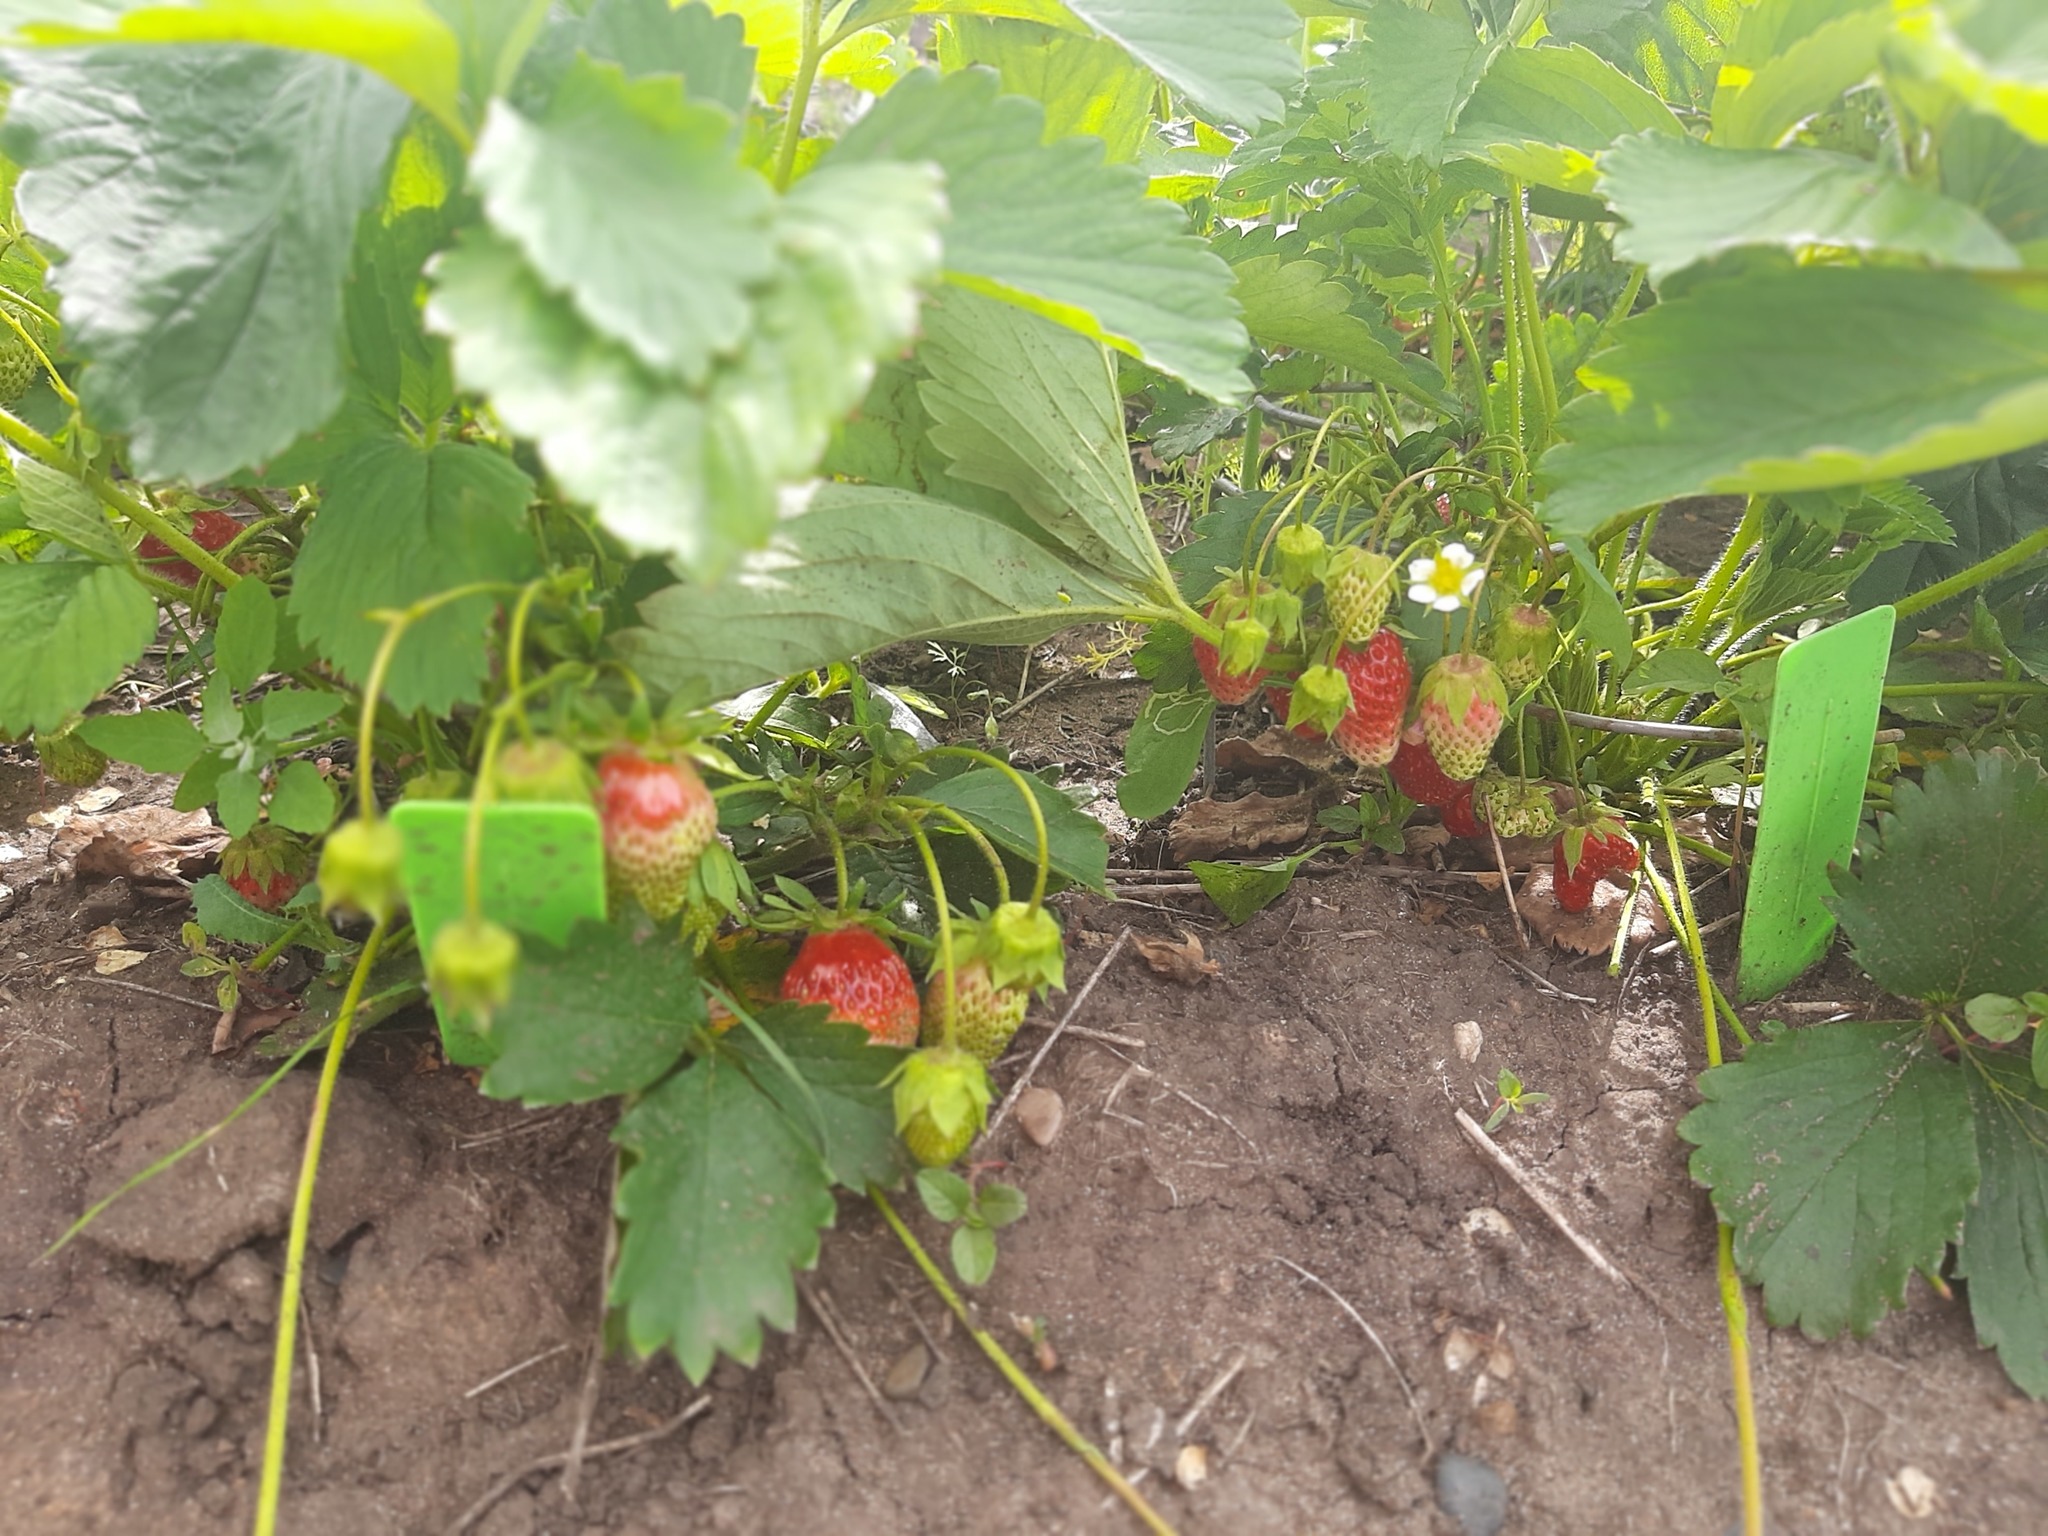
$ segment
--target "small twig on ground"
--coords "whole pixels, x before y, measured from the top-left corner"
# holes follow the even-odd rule
[[[1202,1415],[1242,1372],[1248,1362],[1248,1351],[1240,1349],[1232,1361],[1203,1391],[1187,1411],[1175,1424],[1176,1439],[1184,1441]]]
[[[1118,935],[1081,988],[1074,995],[1065,1012],[1008,1092],[982,1134],[991,1138],[1008,1117],[1021,1093],[1029,1085],[1036,1070],[1086,1003],[1096,985],[1129,940],[1132,931],[1126,926]]]
[[[515,1136],[528,1133],[561,1118],[566,1112],[566,1106],[525,1118],[511,1125],[494,1130],[456,1144],[456,1151],[468,1151]]]
[[[1519,947],[1526,952],[1530,946],[1527,931],[1520,915],[1512,878],[1497,830],[1489,820],[1488,829],[1497,869],[1501,878]]]
[[[1606,1277],[1618,1284],[1629,1286],[1631,1281],[1601,1250],[1575,1229],[1552,1198],[1500,1147],[1466,1111],[1457,1108],[1455,1115],[1460,1129],[1486,1157],[1508,1176],[1566,1238]]]
[[[1145,1040],[1132,1036],[1118,1034],[1077,1025],[1067,1025],[1064,1032],[1074,1037],[1130,1048],[1145,1048],[1147,1044]],[[1021,1026],[1026,1029],[1048,1030],[1057,1027],[1054,1021],[1028,1017]]]
[[[502,1478],[494,1484],[449,1527],[446,1536],[463,1536],[500,1500],[528,1477],[566,1466],[570,1460],[570,1452],[561,1452],[537,1458]],[[707,1393],[694,1400],[677,1414],[656,1428],[586,1447],[580,1452],[580,1460],[589,1461],[627,1452],[669,1436],[710,1409],[713,1398]]]
[[[76,977],[58,978],[53,984],[54,988],[81,982],[133,992],[194,1009],[215,1017],[222,1011],[217,1002],[195,999],[145,985],[97,975],[83,975]]]
[[[576,1508],[576,1495],[590,1427],[594,1417],[601,1387],[605,1348],[605,1326],[609,1311],[610,1276],[617,1255],[617,1194],[623,1154],[614,1153],[604,1213],[604,1231],[598,1290],[596,1328],[578,1401],[576,1425],[563,1463],[562,1494],[565,1505]]]
[[[1383,1339],[1350,1302],[1322,1279],[1291,1260],[1279,1255],[1273,1255],[1275,1261],[1294,1271],[1329,1296],[1364,1333],[1382,1356],[1397,1380],[1422,1440],[1423,1458],[1426,1462],[1434,1453],[1434,1443],[1426,1421],[1404,1372]]]
[[[1722,930],[1740,921],[1743,914],[1739,911],[1727,915],[1699,927],[1698,932],[1702,937]],[[1679,949],[1681,941],[1675,937],[1664,941],[1651,948],[1648,952],[1652,957],[1660,958]]]
[[[1562,989],[1534,969],[1502,954],[1501,959],[1525,975],[1543,992],[1554,997],[1583,1004],[1598,1006],[1598,999]]]
[[[312,1418],[312,1437],[316,1446],[322,1442],[324,1411],[320,1365],[315,1344],[309,1309],[303,1291],[299,1298],[299,1312],[307,1359],[309,1396]]]
[[[896,1432],[903,1433],[905,1426],[881,1393],[857,1357],[838,1322],[821,1297],[808,1286],[798,1284],[798,1294],[820,1322],[828,1338],[854,1375],[881,1418]]]
[[[472,1399],[512,1378],[533,1366],[567,1350],[571,1346],[564,1342],[524,1360],[490,1377],[463,1393],[465,1400]]]
[[[904,1306],[914,1327],[931,1353],[935,1362],[950,1363],[948,1355],[941,1346],[937,1337],[920,1315],[914,1302],[894,1280],[885,1273],[883,1279],[890,1290]]]

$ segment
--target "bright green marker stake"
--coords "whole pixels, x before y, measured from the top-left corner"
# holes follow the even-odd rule
[[[594,809],[575,804],[498,803],[485,808],[480,863],[481,904],[484,915],[516,931],[563,947],[580,918],[606,919],[603,848],[599,819]],[[469,806],[463,801],[409,801],[393,807],[389,817],[404,843],[403,875],[421,952],[428,952],[441,925],[461,913],[464,906],[463,853]],[[445,1055],[459,1066],[487,1066],[498,1054],[491,1041],[459,1019],[439,1013]]]
[[[1737,993],[1746,1002],[1768,997],[1786,986],[1822,956],[1836,928],[1826,903],[1829,864],[1846,863],[1855,845],[1894,622],[1894,609],[1884,605],[1793,643],[1779,660],[1765,760],[1763,795],[1742,928]]]

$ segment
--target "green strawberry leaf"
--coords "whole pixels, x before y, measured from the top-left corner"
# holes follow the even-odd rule
[[[248,689],[270,668],[276,649],[279,604],[269,588],[259,580],[243,580],[223,593],[214,635],[216,663],[236,690]]]
[[[238,893],[218,874],[209,874],[195,883],[192,892],[194,919],[209,936],[232,943],[265,946],[282,936],[290,925],[287,919],[257,908]]]
[[[482,1080],[482,1092],[494,1097],[520,1099],[530,1105],[583,1102],[642,1089],[669,1071],[706,1018],[702,989],[687,950],[666,933],[585,920],[560,948],[538,938],[525,939],[511,999],[492,1018],[489,1034],[498,1052]]]
[[[687,3],[674,7],[668,0],[600,0],[590,8],[579,40],[589,56],[621,65],[631,78],[653,73],[684,76],[689,96],[696,100],[718,102],[738,118],[746,112],[755,72],[755,50],[745,44],[745,24],[737,14],[716,15],[707,4]]]
[[[747,1066],[760,1090],[777,1103],[797,1127],[816,1142],[834,1182],[859,1193],[872,1183],[892,1187],[903,1179],[906,1157],[896,1136],[890,1090],[883,1084],[902,1059],[902,1052],[872,1044],[861,1026],[827,1022],[824,1008],[777,1005],[758,1012],[755,1020],[776,1046],[780,1062],[744,1024],[726,1032],[722,1044]],[[790,1067],[801,1077],[801,1084],[790,1080]]]
[[[185,714],[175,708],[156,708],[129,715],[106,715],[89,717],[78,726],[77,735],[113,759],[137,765],[154,774],[180,774],[192,766],[206,749],[206,740]]]
[[[580,318],[610,340],[624,344],[646,368],[701,387],[716,359],[737,349],[751,326],[749,294],[775,271],[774,196],[766,180],[733,158],[734,121],[722,108],[685,99],[680,79],[668,74],[629,80],[618,66],[581,59],[559,81],[545,117],[537,122],[501,102],[495,108],[471,160],[470,172],[493,226],[519,247],[534,275],[551,290],[567,293]],[[631,240],[621,241],[620,227],[630,214]]]
[[[1974,1055],[1969,1079],[1982,1181],[1964,1226],[1955,1269],[1967,1281],[1972,1315],[1980,1343],[1995,1350],[2013,1382],[2034,1398],[2048,1398],[2048,1150],[2048,1092],[2015,1057],[2000,1053]]]
[[[1963,1072],[1933,1051],[1919,1025],[1824,1024],[1753,1045],[1741,1061],[1706,1071],[1697,1083],[1705,1101],[1682,1120],[1678,1132],[1697,1147],[1689,1165],[1694,1179],[1710,1188],[1719,1217],[1733,1227],[1735,1259],[1745,1277],[1763,1285],[1767,1319],[1775,1326],[1797,1324],[1810,1338],[1828,1339],[1846,1327],[1867,1334],[1889,1309],[1903,1304],[1906,1283],[1915,1270],[1935,1270],[1960,1228],[1980,1175]]]
[[[1970,998],[1964,1008],[1966,1024],[1972,1031],[1986,1040],[1996,1043],[2006,1043],[2018,1038],[2028,1025],[2028,1009],[2020,1000],[1993,993],[1986,993]]]
[[[994,1233],[984,1226],[969,1224],[955,1228],[950,1241],[950,1257],[955,1274],[962,1284],[971,1287],[983,1285],[992,1275],[997,1262],[998,1246]]]
[[[422,597],[476,581],[518,582],[533,574],[536,559],[523,517],[533,484],[507,455],[482,446],[446,441],[426,450],[395,434],[357,447],[333,466],[325,498],[310,525],[294,573],[291,607],[303,635],[354,681],[366,678],[385,626],[364,616],[372,609],[401,608]],[[485,593],[446,604],[411,626],[394,655],[385,687],[397,709],[446,713],[455,703],[474,701],[490,667],[485,634],[501,598]]]
[[[155,637],[158,610],[151,596],[125,571],[80,560],[0,565],[0,671],[0,731],[54,730],[114,683]]]
[[[949,462],[952,477],[1003,492],[1046,534],[1074,553],[1084,566],[1128,583],[1143,583],[1160,567],[1156,542],[1130,469],[1122,405],[1102,346],[1035,315],[970,292],[952,290],[925,307],[918,359],[930,375],[917,391],[930,418],[929,441]]]
[[[1205,892],[1233,925],[1241,925],[1288,890],[1300,864],[1323,848],[1320,844],[1296,854],[1260,864],[1210,861],[1191,861],[1188,866]]]
[[[1023,1191],[1014,1186],[1001,1183],[990,1183],[981,1188],[975,1198],[975,1207],[981,1219],[990,1229],[999,1229],[1010,1225],[1023,1218],[1029,1206]]]
[[[1463,14],[1429,11],[1377,0],[1366,23],[1367,37],[1349,48],[1335,61],[1335,70],[1358,78],[1365,88],[1366,116],[1374,140],[1397,158],[1436,163],[1442,159],[1449,137],[1498,47],[1479,38]]]
[[[1036,840],[1031,814],[1008,775],[992,767],[978,766],[951,777],[916,786],[915,792],[956,810],[1004,850],[1030,861],[1036,858]],[[1050,867],[1058,880],[1100,892],[1106,889],[1107,845],[1102,823],[1077,806],[1067,795],[1028,772],[1022,776],[1038,802],[1046,824]]]
[[[762,1322],[786,1331],[796,1322],[796,1296],[790,1270],[816,1264],[820,1230],[835,1219],[830,1177],[812,1141],[735,1061],[713,1052],[655,1088],[622,1118],[613,1137],[632,1157],[618,1188],[617,1208],[625,1223],[609,1300],[624,1311],[626,1335],[643,1356],[667,1344],[692,1383],[704,1380],[720,1351],[749,1366],[762,1349]]]
[[[335,791],[311,760],[297,759],[285,764],[272,785],[269,808],[270,819],[283,828],[309,836],[318,836],[325,833],[334,820],[339,808]]]
[[[1117,800],[1125,813],[1138,821],[1163,815],[1177,805],[1194,776],[1217,704],[1205,687],[1174,690],[1156,688],[1148,694],[1131,729],[1125,748],[1125,775],[1117,782]]]
[[[23,455],[14,461],[13,472],[25,524],[101,562],[127,565],[130,559],[128,548],[108,519],[97,497],[70,475]]]
[[[1004,92],[1034,98],[1047,110],[1046,139],[1085,134],[1104,140],[1106,158],[1116,164],[1137,160],[1152,130],[1152,109],[1158,93],[1154,77],[1114,43],[1047,26],[983,16],[959,16],[944,37],[942,62],[950,69],[972,64],[989,66],[999,74]]]
[[[964,1220],[974,1206],[974,1191],[964,1178],[946,1169],[925,1168],[919,1170],[915,1179],[916,1189],[927,1212],[936,1220],[949,1224]]]
[[[1890,812],[1879,816],[1874,837],[1866,831],[1854,869],[1834,871],[1834,907],[1862,968],[1883,987],[1899,996],[1951,1001],[1990,991],[2012,997],[2048,984],[2048,905],[2039,896],[2048,886],[2048,778],[2034,760],[1996,751],[1956,754],[1929,764],[1919,785],[1901,779],[1895,786]]]
[[[638,611],[644,627],[612,637],[648,684],[672,691],[694,683],[708,697],[727,697],[751,687],[904,639],[1027,645],[1078,623],[1121,617],[1143,601],[1137,595],[1073,567],[1042,544],[989,515],[891,488],[826,483],[811,492],[806,509],[779,522],[773,542],[713,588],[679,582],[641,600]]]
[[[945,273],[951,281],[1032,310],[1152,364],[1217,399],[1240,400],[1249,388],[1241,367],[1248,342],[1229,292],[1229,271],[1188,229],[1179,207],[1146,195],[1146,178],[1134,168],[1105,163],[1099,142],[1078,138],[1043,143],[1044,110],[1028,98],[999,95],[999,79],[987,70],[970,70],[944,77],[918,70],[897,83],[831,150],[827,165],[880,161],[935,163],[943,169],[950,220],[943,228]]]
[[[902,346],[915,324],[915,288],[933,265],[941,199],[928,167],[837,164],[811,173],[776,205],[774,280],[753,292],[747,341],[696,389],[646,368],[627,348],[599,334],[528,266],[518,246],[480,230],[436,261],[428,323],[453,339],[458,378],[485,393],[506,425],[537,442],[544,460],[570,493],[593,504],[605,526],[633,547],[670,554],[701,576],[714,576],[776,527],[779,486],[812,473],[840,416],[860,402],[877,358]],[[610,209],[608,227],[631,249],[633,224],[629,211]],[[651,265],[644,284],[650,292],[677,283],[673,269]],[[559,198],[539,211],[550,220],[588,216]]]
[[[26,228],[64,256],[51,267],[50,285],[62,298],[67,346],[88,360],[78,390],[97,429],[128,437],[127,462],[140,476],[208,482],[269,456],[329,416],[342,399],[342,286],[358,215],[382,189],[385,158],[409,110],[403,94],[343,60],[270,47],[114,48],[11,53],[6,67],[15,82],[0,149],[23,168],[15,199]]]

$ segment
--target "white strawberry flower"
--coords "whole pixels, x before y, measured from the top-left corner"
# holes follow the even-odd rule
[[[1434,611],[1454,612],[1470,601],[1485,578],[1485,570],[1462,542],[1450,542],[1436,556],[1413,560],[1409,566],[1409,599]]]

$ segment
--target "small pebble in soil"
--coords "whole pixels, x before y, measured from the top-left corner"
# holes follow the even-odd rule
[[[895,1359],[885,1376],[881,1389],[885,1397],[897,1401],[906,1401],[916,1398],[922,1389],[931,1366],[930,1354],[922,1343],[914,1342]]]
[[[1900,1468],[1896,1474],[1886,1479],[1885,1488],[1889,1501],[1899,1513],[1909,1519],[1919,1520],[1931,1517],[1935,1512],[1938,1500],[1938,1486],[1930,1475],[1916,1466],[1908,1465]]]
[[[1517,1234],[1514,1225],[1504,1213],[1492,1207],[1478,1207],[1467,1212],[1460,1222],[1462,1230],[1470,1237],[1485,1237],[1500,1240],[1512,1239]]]
[[[1174,1469],[1174,1479],[1183,1488],[1192,1490],[1206,1480],[1209,1474],[1207,1449],[1200,1444],[1188,1444],[1181,1448],[1176,1458]]]
[[[1060,1095],[1052,1089],[1032,1086],[1019,1096],[1015,1110],[1018,1122],[1030,1139],[1040,1147],[1050,1146],[1060,1133],[1064,1120],[1064,1105]]]
[[[1467,1020],[1455,1024],[1453,1031],[1454,1045],[1459,1058],[1467,1064],[1475,1063],[1483,1045],[1483,1032],[1477,1021]]]
[[[1456,1522],[1463,1536],[1496,1536],[1505,1526],[1508,1508],[1508,1489],[1500,1474],[1482,1459],[1448,1451],[1439,1458],[1435,1471],[1437,1505]]]

